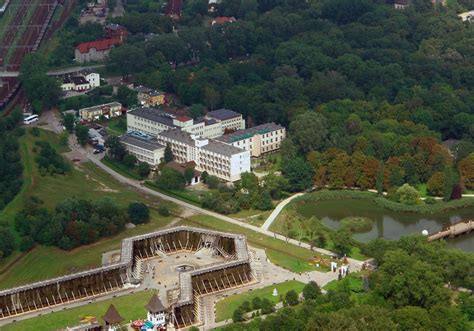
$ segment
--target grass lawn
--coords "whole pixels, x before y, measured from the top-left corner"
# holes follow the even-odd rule
[[[108,156],[106,156],[100,161],[103,163],[111,169],[125,177],[137,180],[141,180],[142,179],[134,169],[131,169],[118,161],[115,160]]]
[[[246,223],[259,227],[261,227],[264,223],[272,211],[265,211],[250,209],[248,210],[242,210],[238,213],[228,215],[231,217],[239,220]]]
[[[365,302],[368,297],[367,293],[363,289],[363,278],[364,272],[358,272],[356,273],[352,273],[347,276],[341,280],[335,280],[330,282],[323,287],[326,290],[336,290],[340,289],[344,287],[350,291],[350,296],[352,301],[356,303],[361,304],[365,303]]]
[[[79,325],[80,319],[87,316],[91,316],[96,317],[99,322],[103,322],[101,318],[104,315],[110,304],[114,304],[118,311],[125,321],[141,319],[146,318],[146,310],[144,307],[148,302],[154,292],[150,290],[126,295],[111,299],[84,305],[79,307],[57,312],[10,324],[1,328],[2,331],[25,331],[54,330],[63,329],[69,326]]]
[[[153,190],[173,197],[191,204],[201,207],[201,196],[200,192],[193,191],[188,189],[182,190],[164,190],[158,187],[158,185],[153,181],[150,180],[145,182],[145,186]]]
[[[121,135],[127,132],[126,118],[125,116],[121,116],[121,117],[112,118],[105,123],[103,124],[106,124],[106,130],[108,134],[115,135]]]
[[[193,226],[209,228],[220,231],[235,233],[239,233],[245,235],[249,244],[255,247],[265,249],[268,257],[273,263],[294,272],[300,273],[315,270],[324,271],[328,271],[328,268],[318,267],[314,264],[310,262],[311,258],[318,256],[327,257],[315,252],[295,246],[278,239],[273,238],[239,226],[225,222],[208,215],[195,215],[181,223]]]
[[[175,205],[168,202],[164,203],[156,197],[141,195],[123,186],[110,176],[91,163],[87,162],[76,167],[67,176],[41,176],[38,171],[32,150],[35,140],[47,140],[60,152],[68,151],[66,147],[59,146],[58,136],[51,132],[41,130],[41,137],[34,137],[29,133],[20,139],[20,144],[24,167],[24,184],[19,194],[0,213],[0,222],[7,223],[13,228],[14,215],[22,209],[26,198],[32,195],[36,196],[42,200],[46,208],[52,209],[60,202],[69,197],[76,197],[86,199],[109,198],[125,208],[132,201],[141,201],[152,207],[150,223],[125,230],[120,234],[112,238],[104,239],[92,245],[78,248],[68,252],[52,247],[38,247],[22,255],[18,252],[7,258],[0,261],[0,288],[6,288],[36,281],[94,267],[100,266],[102,253],[119,248],[123,238],[156,230],[168,224],[174,217],[162,217],[153,209],[165,203],[170,209],[176,209]]]
[[[245,301],[249,301],[251,303],[252,299],[257,297],[270,299],[269,300],[274,303],[280,302],[280,294],[284,297],[287,292],[294,289],[297,293],[301,293],[305,285],[304,283],[292,280],[287,282],[272,285],[240,294],[231,296],[217,302],[216,307],[216,321],[221,321],[227,319],[231,319],[234,311]],[[275,287],[279,295],[275,297],[272,294]]]

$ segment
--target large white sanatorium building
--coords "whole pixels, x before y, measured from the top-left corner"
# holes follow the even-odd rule
[[[178,129],[171,129],[158,134],[157,139],[160,144],[165,146],[169,144],[173,152],[174,157],[176,162],[183,163],[194,161],[196,164],[196,170],[203,172],[205,171],[210,174],[224,180],[233,182],[239,180],[241,173],[250,171],[250,152],[218,141],[217,140],[200,137]]]
[[[195,122],[192,118],[185,116],[177,116],[156,108],[140,107],[127,112],[127,124],[129,130],[143,132],[151,135],[156,136],[163,131],[174,128],[179,128],[186,132],[206,138],[215,138],[223,135],[226,129],[231,130],[239,130],[245,128],[245,121],[240,114],[230,110],[224,109],[209,112],[206,116],[198,118]]]
[[[131,110],[127,114],[127,123],[129,132],[120,138],[128,151],[140,161],[156,166],[160,163],[164,155],[165,146],[169,145],[172,149],[175,161],[179,163],[195,162],[196,170],[208,173],[226,181],[239,181],[241,173],[250,171],[251,157],[257,157],[278,150],[286,134],[285,128],[274,123],[269,123],[250,128],[245,130],[245,121],[240,114],[230,110],[222,109],[210,112],[195,121],[187,116],[177,116],[160,109],[142,107]],[[224,135],[225,131],[235,131],[229,134]]]

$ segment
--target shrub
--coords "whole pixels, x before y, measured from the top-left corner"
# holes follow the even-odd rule
[[[317,297],[321,296],[321,290],[317,283],[313,281],[310,281],[303,289],[303,295],[305,300],[309,300],[319,298]]]
[[[126,154],[123,160],[124,165],[130,168],[133,168],[135,165],[137,161],[137,159],[134,155],[128,154]]]
[[[29,251],[31,249],[35,246],[35,243],[33,239],[29,236],[26,236],[22,238],[20,244],[20,250],[23,252]]]
[[[441,172],[435,172],[429,179],[427,182],[427,191],[430,195],[437,196],[441,196],[443,195],[444,181],[444,174]]]
[[[347,217],[341,220],[341,222],[342,226],[347,227],[351,232],[362,233],[367,232],[371,230],[374,222],[371,219],[363,217]]]
[[[48,173],[52,175],[55,174],[64,174],[69,172],[71,168],[69,163],[60,155],[54,149],[48,142],[44,141],[38,141],[35,143],[40,149],[39,155],[35,159],[37,163],[40,170],[40,173],[44,174]]]
[[[420,200],[419,197],[419,192],[413,187],[408,184],[404,184],[399,188],[397,190],[397,194],[399,195],[399,199],[400,203],[406,204],[409,205],[414,205],[418,204]]]
[[[233,316],[232,319],[234,323],[240,322],[244,321],[244,313],[240,307],[233,312]]]
[[[274,312],[275,310],[274,304],[268,299],[266,298],[264,298],[261,303],[261,310],[262,314],[269,314]]]
[[[138,168],[138,173],[140,177],[145,178],[150,174],[151,169],[149,164],[145,162],[140,162]]]
[[[31,134],[36,137],[39,137],[41,133],[38,127],[33,127],[31,130]]]
[[[161,216],[165,216],[166,217],[170,215],[170,213],[169,209],[165,206],[160,206],[158,210],[158,211]]]
[[[0,227],[0,259],[1,259],[8,256],[12,253],[15,248],[15,240],[12,233],[10,229],[5,227]]]
[[[298,304],[299,302],[298,294],[297,294],[295,290],[291,290],[287,292],[285,296],[285,302],[287,305],[294,306]]]
[[[424,201],[426,202],[424,203],[431,205],[436,204],[436,199],[433,197],[427,197]]]
[[[161,174],[158,178],[156,182],[158,186],[160,189],[169,190],[180,190],[184,189],[185,185],[185,179],[183,175],[177,171],[173,169],[169,168],[165,168],[161,171]]]
[[[135,224],[144,224],[149,222],[150,215],[149,214],[149,207],[144,204],[140,202],[132,202],[128,207],[128,214],[131,222]]]
[[[252,300],[252,308],[255,310],[260,309],[262,304],[262,299],[261,301],[260,297],[254,297]]]
[[[242,309],[242,311],[246,312],[250,312],[252,309],[252,307],[249,301],[245,301],[241,304],[240,309]]]
[[[206,179],[206,183],[209,189],[217,189],[220,183],[218,178],[214,176],[208,175]]]

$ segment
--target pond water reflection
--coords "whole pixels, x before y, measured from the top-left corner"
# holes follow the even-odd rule
[[[314,216],[319,219],[329,228],[334,230],[340,228],[340,220],[346,217],[353,216],[366,217],[374,220],[374,225],[371,231],[364,233],[358,233],[354,235],[354,239],[363,242],[367,242],[378,237],[382,237],[390,240],[395,240],[404,235],[417,233],[419,234],[426,229],[430,233],[439,231],[446,225],[458,222],[462,220],[474,218],[474,208],[469,208],[459,209],[433,214],[403,213],[386,210],[377,205],[373,201],[353,199],[342,199],[338,200],[333,200],[309,202],[300,203],[297,208],[299,213],[306,217]],[[458,248],[467,251],[474,251],[474,232],[454,239],[447,240],[448,246]]]

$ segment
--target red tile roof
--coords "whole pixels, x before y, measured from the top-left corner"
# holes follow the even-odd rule
[[[76,50],[77,49],[82,53],[88,53],[90,49],[94,48],[98,51],[103,51],[109,49],[114,45],[119,44],[121,44],[121,41],[117,39],[102,39],[104,40],[99,40],[90,42],[82,43],[76,46]]]
[[[222,16],[220,17],[216,17],[211,23],[212,25],[217,24],[231,23],[236,21],[235,17],[230,17]]]
[[[185,116],[176,116],[176,119],[181,122],[186,122],[192,120],[192,118]]]

